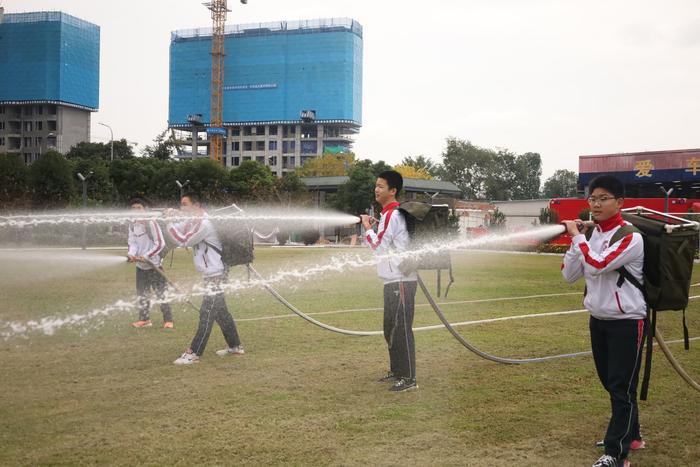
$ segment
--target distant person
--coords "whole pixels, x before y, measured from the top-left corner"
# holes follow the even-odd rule
[[[389,355],[389,371],[378,381],[393,382],[390,391],[398,392],[416,389],[415,345],[412,327],[414,315],[414,305],[417,286],[417,277],[415,273],[404,275],[399,268],[401,261],[393,258],[380,260],[377,266],[378,275],[384,282],[384,335],[388,345]],[[365,231],[365,237],[368,244],[377,255],[408,250],[410,241],[404,216],[398,209],[397,196],[403,185],[403,178],[398,172],[391,170],[380,173],[375,184],[375,199],[382,207],[381,216],[376,233],[371,227],[377,220],[367,215],[361,215],[361,221]]]
[[[199,313],[199,325],[189,348],[174,363],[178,365],[186,365],[199,362],[208,341],[215,321],[220,327],[228,347],[215,353],[220,356],[241,355],[245,353],[239,337],[234,319],[228,310],[221,286],[227,279],[227,269],[221,258],[222,244],[212,222],[208,219],[199,199],[195,194],[187,194],[181,198],[181,213],[192,218],[168,225],[167,232],[176,243],[183,247],[192,247],[195,268],[201,273],[209,293],[204,296]],[[170,210],[166,215],[175,214]]]
[[[161,299],[165,296],[166,282],[164,278],[155,268],[161,268],[162,260],[160,254],[166,246],[161,228],[155,220],[144,220],[136,220],[130,224],[128,230],[128,249],[127,258],[129,262],[136,263],[136,286],[139,303],[139,319],[131,325],[138,328],[151,327],[153,323],[150,318],[150,303],[149,296],[151,292],[155,292],[157,298]],[[170,329],[174,327],[171,306],[167,303],[161,303],[160,307],[163,315],[163,328]],[[147,206],[146,202],[140,198],[133,198],[130,203],[132,212],[137,213],[145,213]]]
[[[572,239],[571,247],[565,254],[562,270],[564,278],[571,283],[583,277],[587,286],[583,304],[590,313],[589,325],[594,362],[600,381],[610,396],[612,413],[603,443],[606,452],[594,463],[592,467],[606,467],[629,466],[628,454],[630,449],[642,449],[645,443],[641,438],[638,416],[637,389],[645,332],[646,304],[642,292],[616,270],[624,268],[641,284],[644,258],[643,238],[636,232],[627,233],[620,239],[611,244],[614,233],[629,224],[622,219],[620,212],[624,202],[624,185],[617,179],[608,175],[595,178],[590,185],[590,195],[588,199],[595,226],[587,240],[587,229],[581,221],[563,221]]]

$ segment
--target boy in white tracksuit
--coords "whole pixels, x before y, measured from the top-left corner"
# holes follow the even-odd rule
[[[198,362],[206,347],[214,322],[218,323],[221,329],[228,347],[215,353],[220,356],[235,355],[241,355],[245,353],[238,334],[235,322],[227,307],[224,294],[219,286],[227,280],[227,269],[222,260],[221,254],[222,244],[212,222],[206,218],[206,214],[197,198],[193,193],[182,197],[181,204],[183,212],[192,215],[192,219],[177,223],[168,225],[167,232],[176,243],[183,247],[192,247],[194,255],[194,264],[197,271],[201,273],[210,292],[204,296],[200,309],[199,322],[198,328],[189,348],[174,363],[178,365],[184,365]]]
[[[644,258],[643,237],[637,232],[628,232],[613,243],[612,238],[618,230],[628,224],[621,217],[620,210],[624,202],[624,185],[613,176],[601,176],[591,181],[589,202],[595,225],[589,239],[585,236],[586,229],[580,221],[564,221],[567,231],[572,237],[572,247],[566,252],[562,266],[562,274],[569,283],[584,277],[586,284],[584,306],[591,314],[589,322],[593,355],[598,376],[604,387],[610,394],[612,413],[604,440],[605,454],[592,466],[597,467],[629,466],[627,456],[630,449],[638,449],[644,447],[639,429],[637,395],[637,386],[646,329],[645,322],[647,308],[642,292],[616,270],[623,266],[639,283],[643,282],[643,266]]]
[[[161,228],[155,220],[140,220],[130,224],[128,230],[128,251],[127,255],[128,261],[136,263],[136,285],[140,308],[138,321],[131,323],[135,327],[152,327],[152,322],[149,315],[150,305],[148,295],[152,290],[160,300],[164,297],[166,286],[166,281],[156,269],[161,267],[162,260],[160,254],[166,246]],[[168,303],[161,303],[160,307],[163,314],[164,328],[169,329],[173,328],[172,310]],[[138,197],[131,201],[132,212],[145,212],[146,202]]]
[[[395,198],[402,188],[403,182],[401,175],[394,171],[385,171],[378,175],[375,187],[375,198],[383,207],[376,233],[371,227],[375,220],[366,215],[360,216],[365,230],[365,239],[370,248],[379,256],[389,256],[380,261],[377,266],[378,277],[384,282],[384,335],[388,345],[390,365],[389,371],[380,381],[394,382],[391,391],[400,392],[417,388],[416,379],[415,345],[412,327],[417,280],[415,272],[405,275],[400,270],[401,259],[387,255],[393,252],[400,252],[408,249],[410,241],[404,217]]]

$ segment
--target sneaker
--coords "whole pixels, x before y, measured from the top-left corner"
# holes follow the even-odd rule
[[[418,388],[417,384],[415,379],[403,378],[403,377],[398,379],[394,385],[388,391],[397,392],[401,392],[416,389]]]
[[[140,321],[133,322],[131,325],[136,328],[151,327],[152,325],[152,321],[150,320],[138,320]]]
[[[394,375],[394,373],[390,371],[388,371],[385,376],[384,376],[377,380],[379,382],[383,382],[381,383],[388,382],[395,382],[399,379]]]
[[[632,465],[628,459],[623,459],[619,461],[615,458],[607,454],[600,457],[591,467],[629,467]]]
[[[222,357],[230,355],[244,355],[245,351],[242,345],[239,345],[235,347],[215,351],[216,355],[217,355]]]
[[[646,445],[645,441],[641,439],[639,440],[633,440],[630,444],[630,450],[636,450],[645,449]],[[603,448],[604,448],[605,445],[603,440],[596,442],[596,447]]]
[[[186,352],[181,355],[181,357],[172,362],[176,365],[188,365],[198,363],[201,359],[194,353],[190,352]]]
[[[173,329],[174,327],[174,323],[170,321],[166,322],[165,322],[163,326],[164,329]]]

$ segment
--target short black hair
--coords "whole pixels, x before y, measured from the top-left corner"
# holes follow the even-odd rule
[[[624,198],[625,196],[624,184],[620,180],[615,177],[611,175],[602,175],[597,177],[592,180],[589,186],[589,193],[592,193],[596,188],[600,188],[605,190],[609,192],[616,198]]]
[[[184,194],[181,198],[188,197],[192,203],[195,204],[201,205],[201,199],[199,195],[193,192],[188,192]]]
[[[380,173],[377,177],[386,180],[389,189],[396,189],[396,194],[397,196],[403,187],[403,179],[402,175],[398,172],[394,170],[388,170]]]
[[[144,208],[148,207],[148,204],[146,200],[142,198],[138,197],[135,197],[130,200],[130,206],[135,204],[139,204],[143,206]]]

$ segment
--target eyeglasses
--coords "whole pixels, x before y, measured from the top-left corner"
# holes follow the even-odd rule
[[[617,198],[613,197],[604,196],[600,197],[595,197],[591,196],[587,198],[587,200],[591,205],[600,203],[601,204],[602,204],[610,200],[613,200]]]

